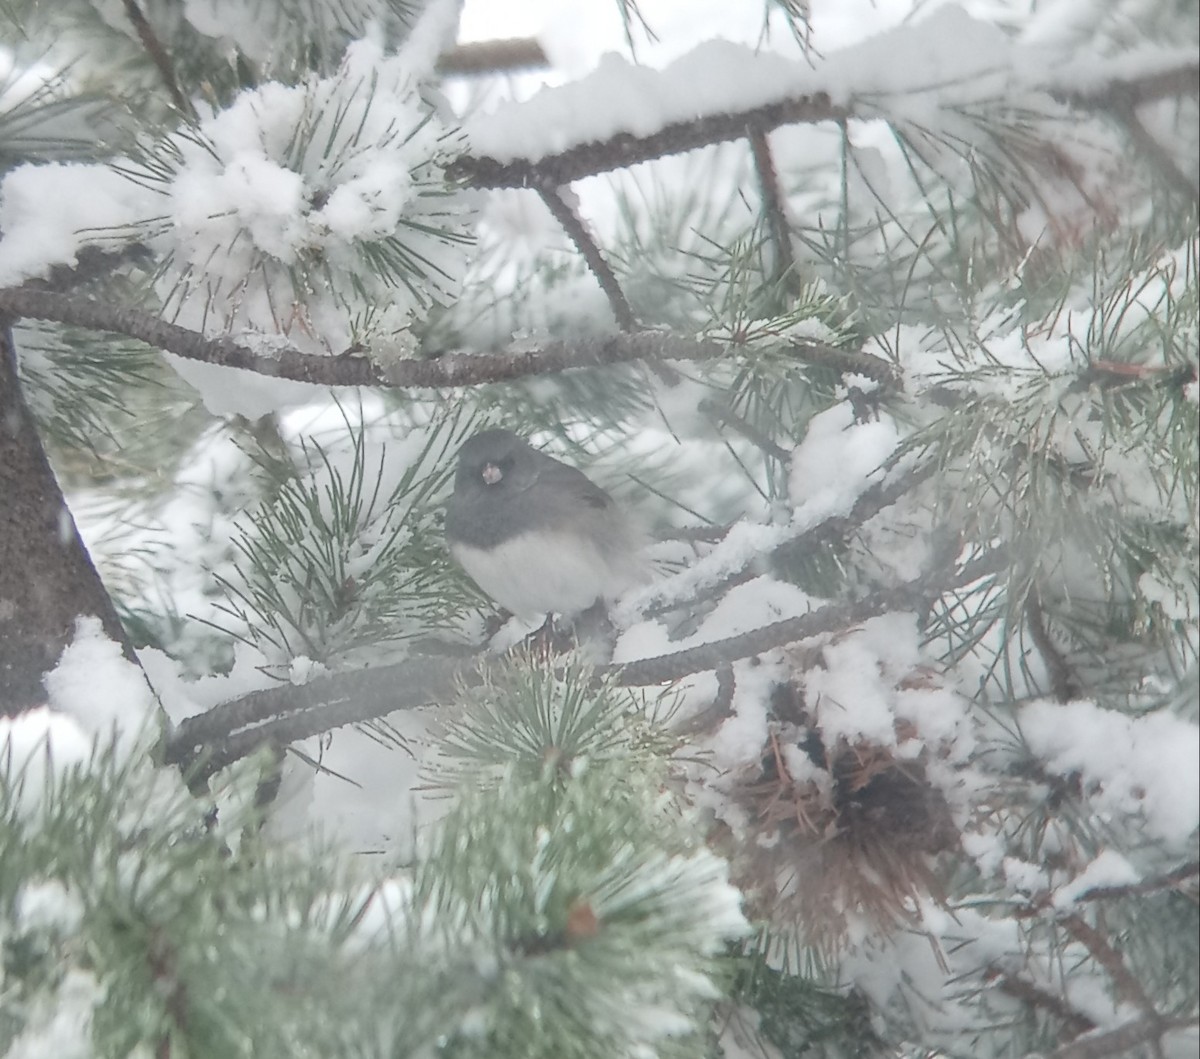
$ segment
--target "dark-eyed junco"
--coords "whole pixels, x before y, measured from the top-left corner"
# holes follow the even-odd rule
[[[509,430],[488,429],[470,438],[460,450],[453,494],[448,503],[445,526],[450,552],[486,594],[521,618],[531,619],[555,613],[573,618],[601,599],[612,598],[631,585],[643,569],[639,537],[612,498],[577,469],[539,452]]]

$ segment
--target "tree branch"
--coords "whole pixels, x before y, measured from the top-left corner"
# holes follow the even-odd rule
[[[1033,641],[1047,668],[1050,678],[1052,690],[1056,700],[1061,703],[1069,702],[1081,695],[1080,685],[1065,657],[1053,640],[1047,628],[1038,585],[1033,585],[1028,595],[1025,608],[1026,623]]]
[[[608,301],[618,326],[622,331],[631,332],[636,328],[636,321],[631,308],[619,284],[615,274],[585,224],[563,196],[559,188],[547,184],[538,187],[538,193],[558,222],[583,256],[590,270],[596,278]]]
[[[1045,1011],[1060,1021],[1068,1034],[1075,1037],[1095,1029],[1096,1024],[1092,1019],[1070,1006],[1065,999],[1054,994],[1016,974],[993,970],[987,977],[994,975],[996,988],[1007,995],[1031,1006]]]
[[[1101,79],[1085,88],[1061,88],[1051,85],[1048,90],[1053,97],[1065,103],[1084,109],[1118,110],[1164,99],[1200,95],[1200,61],[1189,61],[1168,69],[1136,77],[1118,77],[1105,80]]]
[[[791,239],[791,229],[787,216],[782,193],[770,148],[767,132],[759,128],[752,128],[747,132],[759,183],[764,211],[770,228],[772,240],[775,249],[774,278],[778,281],[791,274],[794,264],[794,257]]]
[[[1107,1031],[1089,1033],[1060,1047],[1050,1054],[1048,1059],[1104,1059],[1111,1056],[1128,1056],[1137,1046],[1158,1041],[1167,1032],[1172,1030],[1194,1028],[1200,1021],[1195,1018],[1179,1018],[1157,1019],[1139,1018]]]
[[[648,136],[621,132],[605,140],[576,145],[558,153],[534,159],[517,159],[507,162],[484,156],[463,156],[447,169],[448,176],[482,188],[515,188],[570,184],[576,180],[666,156],[747,137],[749,128],[764,134],[786,124],[840,122],[867,115],[858,114],[851,106],[835,105],[826,93],[820,92],[737,112],[710,115],[668,124]],[[1085,90],[1061,88],[1047,83],[1044,89],[1056,100],[1084,109],[1119,109],[1165,98],[1197,95],[1200,63],[1184,63],[1172,69],[1139,77],[1102,80]]]
[[[482,354],[450,352],[425,360],[407,359],[385,364],[360,356],[308,354],[290,347],[260,353],[227,337],[212,338],[168,322],[149,313],[28,286],[0,290],[0,312],[19,318],[34,318],[123,335],[185,358],[289,380],[324,386],[372,386],[386,388],[434,388],[473,386],[570,370],[641,361],[706,361],[736,355],[738,346],[706,338],[682,336],[659,330],[551,341],[535,349]],[[789,342],[786,354],[802,363],[832,367],[898,385],[899,379],[891,365],[880,357],[806,340]]]
[[[1148,1020],[1161,1020],[1160,1015],[1135,975],[1127,967],[1121,955],[1103,933],[1090,925],[1080,916],[1072,913],[1061,917],[1060,921],[1072,937],[1084,946],[1095,961],[1107,972],[1113,983],[1117,995],[1125,1002],[1139,1009]]]
[[[16,350],[8,320],[0,313],[0,715],[15,714],[46,701],[41,677],[55,666],[74,636],[77,617],[84,614],[98,617],[107,636],[120,645],[127,660],[137,660],[114,607],[80,537],[49,462],[18,377]]]
[[[194,116],[194,109],[190,102],[180,89],[169,55],[135,0],[123,0],[126,13],[142,44],[157,68],[173,104],[180,113],[188,117]]]
[[[1160,875],[1149,877],[1136,883],[1095,887],[1078,894],[1074,899],[1075,903],[1144,895],[1175,888],[1182,882],[1200,877],[1200,861],[1191,861]]]
[[[540,43],[534,38],[506,38],[478,42],[460,43],[441,55],[437,64],[438,72],[446,76],[466,77],[494,75],[546,67],[550,64]]]
[[[183,721],[165,741],[163,757],[166,762],[183,766],[193,782],[200,781],[265,745],[282,745],[349,724],[375,719],[389,713],[452,699],[459,688],[480,682],[479,657],[467,659],[420,657],[387,666],[324,677],[299,687],[286,686],[253,693]],[[893,610],[922,607],[945,591],[976,580],[999,568],[1000,553],[993,552],[962,567],[874,592],[857,601],[827,605],[802,616],[777,622],[753,631],[674,653],[596,669],[597,680],[612,676],[620,685],[637,686],[665,683],[728,664],[800,640],[835,631]]]
[[[884,509],[894,504],[910,491],[935,473],[936,465],[926,464],[891,481],[878,482],[864,490],[846,516],[831,516],[809,529],[779,544],[771,554],[773,558],[787,560],[788,556],[806,553],[824,544],[845,539]],[[689,605],[718,595],[753,576],[743,568],[698,593],[693,591],[686,598]],[[665,599],[658,600],[641,610],[643,616],[652,617],[667,613],[677,607],[683,599],[680,594],[668,594]]]
[[[1146,127],[1137,112],[1134,104],[1114,106],[1111,111],[1124,126],[1135,147],[1155,165],[1167,183],[1175,190],[1187,198],[1196,199],[1200,193],[1200,188],[1194,176],[1187,174],[1173,155]]]
[[[768,130],[787,124],[843,120],[852,116],[849,109],[834,105],[826,93],[819,93],[739,112],[713,115],[669,124],[647,137],[622,132],[606,140],[582,144],[536,160],[519,159],[506,163],[484,156],[462,156],[448,167],[447,176],[483,188],[520,188],[550,184],[560,186],[582,178],[687,151],[745,138],[748,126]]]

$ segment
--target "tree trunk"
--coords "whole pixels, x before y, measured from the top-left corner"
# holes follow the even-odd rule
[[[72,637],[78,615],[98,616],[107,635],[122,645],[127,658],[135,659],[113,605],[78,534],[44,450],[33,419],[19,386],[11,322],[0,318],[0,714],[15,714],[46,701],[42,675],[54,666]]]

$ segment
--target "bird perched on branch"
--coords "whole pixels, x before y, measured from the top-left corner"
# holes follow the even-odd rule
[[[496,602],[525,620],[546,615],[548,628],[554,613],[571,619],[600,601],[615,598],[645,571],[640,538],[612,497],[577,469],[536,450],[516,434],[504,429],[487,429],[470,438],[460,450],[453,494],[447,505],[445,529],[451,553],[481,589]]]

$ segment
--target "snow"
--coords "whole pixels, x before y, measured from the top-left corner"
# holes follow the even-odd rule
[[[622,133],[647,137],[672,124],[745,110],[823,93],[838,107],[855,106],[865,118],[873,109],[932,131],[956,109],[974,102],[1038,91],[1082,89],[1114,75],[1132,76],[1170,68],[1188,60],[1183,48],[1148,48],[1119,67],[1092,60],[1066,65],[1052,48],[1032,49],[1032,56],[1018,51],[1009,37],[995,25],[973,18],[956,5],[944,3],[922,17],[830,54],[814,64],[727,40],[705,40],[661,70],[634,64],[614,52],[601,56],[594,71],[565,85],[546,88],[527,101],[505,103],[473,116],[465,127],[475,152],[502,162],[535,159]],[[954,121],[955,132],[963,134],[970,127]]]
[[[232,700],[254,692],[278,686],[278,682],[265,672],[263,655],[248,644],[238,643],[234,648],[234,663],[229,673],[208,675],[195,680],[185,680],[182,664],[158,649],[146,648],[138,652],[139,661],[171,723],[176,725],[185,719],[203,712],[223,702]]]
[[[209,413],[222,418],[240,416],[253,420],[269,414],[286,412],[311,403],[317,388],[309,384],[268,376],[257,372],[220,366],[165,353],[163,357],[176,373],[196,391]],[[231,336],[252,348],[260,332],[250,332]],[[324,391],[345,393],[345,389]]]
[[[1042,700],[1025,705],[1018,714],[1021,732],[1031,751],[1052,771],[1063,776],[1078,772],[1095,812],[1142,818],[1147,833],[1170,848],[1185,850],[1200,825],[1200,791],[1195,780],[1200,773],[1200,727],[1163,710],[1136,717],[1082,700],[1065,704]]]
[[[66,770],[86,762],[91,757],[92,743],[88,734],[74,719],[43,706],[28,710],[14,717],[0,717],[0,772],[12,789],[16,790],[18,807],[27,814],[37,812],[49,785]]]
[[[38,932],[43,931],[62,934],[72,933],[80,926],[85,914],[85,908],[79,897],[69,892],[60,881],[51,879],[42,881],[32,880],[25,882],[18,892],[14,907],[14,924],[19,932]]]
[[[1114,849],[1104,849],[1071,882],[1057,888],[1053,896],[1053,904],[1056,909],[1069,910],[1082,895],[1094,890],[1131,885],[1140,881],[1141,875],[1128,860]]]
[[[896,746],[895,719],[896,685],[900,678],[916,666],[920,657],[914,616],[896,612],[872,619],[822,648],[823,665],[809,669],[804,678],[806,696],[827,746],[834,747],[840,739],[852,745],[865,741],[881,747]]]
[[[712,764],[723,773],[747,765],[758,765],[768,742],[769,726],[769,692],[787,673],[779,658],[773,663],[762,664],[759,660],[740,661],[733,666],[735,690],[729,718],[722,723],[712,740]]]
[[[868,486],[882,477],[884,463],[892,456],[900,441],[898,426],[890,416],[882,412],[877,420],[861,423],[855,422],[853,408],[845,401],[813,417],[803,441],[792,455],[789,471],[789,498],[797,505],[796,518],[811,526],[833,515],[848,515],[854,503]]]
[[[19,167],[0,183],[0,284],[14,284],[74,260],[84,244],[123,245],[138,239],[164,264],[157,286],[168,319],[206,334],[287,336],[291,344],[312,353],[342,353],[357,342],[399,340],[435,305],[453,299],[466,265],[471,196],[447,191],[438,174],[454,149],[453,137],[420,96],[413,75],[419,64],[406,52],[388,58],[370,40],[351,43],[336,74],[290,86],[273,81],[243,92],[222,111],[200,104],[199,122],[158,146],[169,164],[151,170],[125,158],[106,164],[61,164]],[[225,414],[260,414],[278,409],[269,396],[288,388],[268,379],[263,394],[247,383],[208,382],[202,368],[188,372],[216,409]]]
[[[151,734],[152,720],[157,705],[152,691],[138,666],[123,657],[120,646],[105,635],[98,618],[87,617],[78,619],[73,640],[65,650],[57,666],[44,676],[51,708],[71,718],[103,748],[111,741],[120,759],[128,758],[141,738]]]
[[[795,507],[789,522],[782,524],[759,524],[744,518],[732,525],[721,541],[677,574],[651,581],[624,596],[611,613],[619,629],[637,625],[639,637],[651,634],[649,629],[637,620],[652,606],[691,598],[760,562],[768,553],[833,516],[847,515],[862,492],[883,475],[883,463],[892,455],[901,439],[895,422],[883,412],[878,420],[856,424],[850,404],[841,403],[812,418],[805,439],[792,455],[788,490]],[[705,626],[704,638],[690,637],[688,644],[703,643],[749,627],[744,624],[713,624],[710,620]],[[633,636],[619,641],[617,660],[626,661],[660,652],[633,646]],[[771,621],[805,612],[790,606],[778,611]],[[734,600],[747,598],[739,593]]]
[[[145,217],[154,196],[107,167],[81,163],[53,163],[20,166],[5,175],[0,190],[0,286],[15,286],[28,279],[45,275],[50,265],[75,265],[79,250],[88,245],[122,245],[130,239],[134,225]]]
[[[27,1023],[9,1046],[4,1059],[45,1059],[50,1056],[60,1059],[92,1059],[96,1054],[92,1046],[91,1027],[95,1009],[104,1001],[104,990],[90,971],[68,968],[54,989],[52,1003],[42,997],[32,1005]]]

